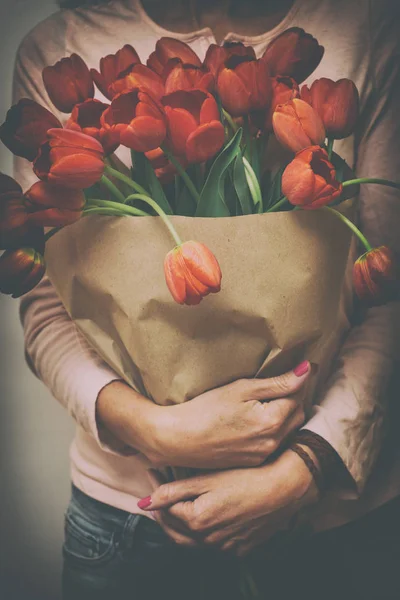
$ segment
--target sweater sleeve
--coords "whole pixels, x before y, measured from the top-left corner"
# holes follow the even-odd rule
[[[361,493],[374,466],[385,434],[389,401],[389,384],[393,384],[393,378],[399,377],[398,363],[400,356],[400,303],[396,301],[380,307],[372,308],[359,315],[356,323],[350,331],[332,368],[332,374],[314,410],[314,414],[305,427],[325,438],[337,452],[353,478],[356,492]],[[360,90],[361,104],[360,126],[356,136],[356,171],[358,177],[380,177],[399,181],[400,129],[398,110],[400,103],[400,50],[398,34],[399,21],[398,10],[391,1],[371,2],[370,25],[370,70],[365,89]],[[373,246],[387,245],[400,253],[400,204],[398,191],[386,187],[374,185],[363,185],[360,194],[360,220],[361,228]],[[358,497],[354,493],[349,496]]]
[[[104,450],[124,454],[131,453],[124,445],[111,447],[102,442],[96,423],[96,401],[101,390],[112,381],[120,378],[97,354],[91,347],[70,318],[49,279],[46,275],[36,288],[21,298],[20,315],[24,330],[26,359],[31,369],[49,389],[53,396],[67,409],[78,425],[91,435]],[[21,45],[16,60],[14,76],[13,101],[17,102],[21,97],[29,97],[50,110],[62,121],[63,117],[51,104],[42,83],[41,71],[45,63],[51,64],[63,56],[57,55],[44,58],[39,47],[31,33]],[[37,180],[28,161],[17,157],[14,164],[14,175],[25,191]]]

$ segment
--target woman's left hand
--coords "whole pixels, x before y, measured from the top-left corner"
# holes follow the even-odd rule
[[[300,509],[317,501],[318,493],[311,474],[301,458],[291,450],[287,450],[273,462],[259,467],[222,471],[199,475],[191,479],[172,482],[160,486],[153,494],[151,498],[139,503],[143,505],[147,504],[146,510],[154,512],[157,519],[168,535],[179,544],[209,544],[224,550],[232,551],[239,556],[243,556],[255,547],[267,541],[276,532],[286,529],[291,519]]]

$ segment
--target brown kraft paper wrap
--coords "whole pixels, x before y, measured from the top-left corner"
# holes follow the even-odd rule
[[[221,292],[207,296],[198,306],[180,306],[174,302],[165,283],[163,265],[165,255],[175,244],[159,217],[123,217],[89,216],[60,231],[46,245],[47,272],[72,319],[105,361],[132,387],[161,405],[184,402],[205,391],[241,378],[266,377],[282,373],[306,358],[319,367],[301,394],[308,411],[316,398],[319,389],[329,372],[331,361],[348,329],[352,308],[351,271],[355,244],[350,230],[337,218],[326,211],[298,211],[224,218],[191,218],[174,215],[171,219],[182,240],[196,240],[205,243],[216,255],[223,273]],[[349,199],[339,207],[349,217],[354,216],[354,203]]]

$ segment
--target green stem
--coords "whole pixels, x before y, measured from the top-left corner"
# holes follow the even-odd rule
[[[239,127],[234,121],[230,114],[224,109],[222,109],[222,111],[224,118],[232,129],[233,133],[236,133]]]
[[[280,200],[269,209],[266,211],[267,213],[271,212],[275,212],[280,210],[282,206],[284,206],[288,204],[290,204],[288,198],[287,200],[286,196],[283,196]]]
[[[259,212],[262,212],[263,206],[261,189],[256,175],[252,167],[247,159],[243,156],[243,162],[245,169],[245,173],[247,182],[254,204],[259,207]]]
[[[333,138],[328,138],[327,148],[328,156],[329,161],[331,161],[333,152],[333,148],[334,140]]]
[[[82,213],[83,217],[91,214],[95,214],[109,216],[116,216],[120,217],[127,216],[126,214],[119,210],[94,206],[94,207],[89,208],[85,209]]]
[[[52,229],[45,234],[44,239],[45,243],[54,235],[63,228],[63,226],[59,226]]]
[[[361,232],[352,221],[351,221],[340,212],[330,207],[326,206],[320,209],[333,214],[349,227],[365,247],[367,251],[371,251],[372,247],[365,236]]]
[[[126,206],[124,198],[124,204],[98,199],[92,199],[85,205],[89,208],[100,207],[104,208],[108,208],[112,210],[117,210],[123,213],[127,214],[131,214],[137,216],[149,216],[149,214],[135,207]],[[138,197],[142,198],[142,194],[137,194]]]
[[[119,202],[124,202],[124,196],[120,190],[115,185],[107,176],[103,175],[101,179],[101,183],[106,187],[107,187],[118,203]]]
[[[167,157],[169,161],[173,164],[179,174],[182,178],[191,194],[198,205],[200,195],[191,179],[179,161],[175,157],[166,147],[162,146],[161,148]]]
[[[106,166],[106,172],[123,182],[129,186],[137,192],[141,194],[147,195],[149,193],[145,189],[132,179],[121,173],[117,170],[109,166]],[[123,202],[126,201],[124,197]]]
[[[397,189],[400,189],[400,183],[394,182],[389,180],[377,178],[356,178],[358,179],[349,180],[342,183],[343,187],[346,187],[352,185],[367,183],[378,184],[383,185]]]
[[[140,199],[145,202],[154,209],[155,212],[160,216],[164,223],[167,227],[175,241],[177,245],[181,245],[182,241],[179,236],[169,219],[165,213],[155,201],[146,195],[140,195]],[[126,199],[127,203],[130,199],[137,199],[139,195],[135,194],[130,196]]]

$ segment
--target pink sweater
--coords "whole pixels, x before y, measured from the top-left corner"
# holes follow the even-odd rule
[[[340,496],[327,498],[315,517],[317,526],[324,527],[342,523],[372,508],[400,491],[400,472],[392,448],[389,459],[380,454],[384,469],[370,477],[381,447],[387,424],[388,386],[395,362],[399,357],[400,312],[398,302],[368,312],[364,321],[350,331],[337,360],[330,380],[306,427],[325,438],[338,452],[354,481],[354,489],[365,492],[360,499],[352,490],[342,490]],[[252,38],[229,34],[226,39],[243,41],[253,45],[259,55],[275,35],[293,25],[300,26],[318,38],[325,47],[325,57],[312,79],[325,76],[335,79],[348,76],[355,81],[361,94],[362,124],[356,137],[337,143],[337,151],[357,168],[359,176],[380,176],[398,180],[398,158],[400,154],[400,131],[397,111],[400,104],[399,55],[396,18],[384,21],[383,12],[391,0],[372,0],[372,14],[367,11],[369,3],[360,0],[349,3],[344,0],[296,0],[286,17],[274,30]],[[95,417],[96,401],[100,390],[117,376],[96,354],[71,321],[49,280],[45,278],[37,288],[21,299],[21,316],[25,332],[27,359],[32,369],[68,411],[77,424],[76,436],[71,448],[71,473],[74,484],[93,498],[130,512],[138,512],[136,500],[152,492],[147,472],[148,460],[121,447],[108,448],[100,439]],[[14,98],[31,97],[54,112],[41,81],[42,68],[73,52],[79,53],[90,66],[97,67],[100,57],[116,51],[126,43],[133,44],[144,62],[153,49],[156,39],[164,35],[172,35],[185,41],[203,58],[208,45],[214,41],[211,30],[205,29],[188,34],[173,34],[156,25],[145,13],[139,0],[119,0],[102,6],[57,13],[35,28],[22,43],[16,60]],[[398,195],[392,190],[370,186],[363,189],[360,196],[362,225],[374,245],[387,243],[400,250],[399,236],[400,206]],[[15,176],[25,189],[34,181],[30,165],[24,159],[16,159]],[[128,162],[128,155],[122,151],[119,157]]]

